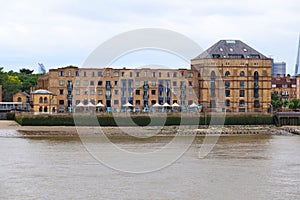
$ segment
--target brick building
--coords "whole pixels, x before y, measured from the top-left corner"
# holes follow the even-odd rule
[[[162,104],[167,103],[171,105],[176,102],[183,107],[185,107],[194,103],[198,103],[198,72],[186,69],[152,69],[148,68],[136,69],[118,69],[106,68],[104,69],[90,68],[64,67],[66,68],[50,69],[48,73],[40,78],[38,82],[38,88],[42,89],[46,89],[57,95],[58,109],[68,111],[70,111],[81,102],[86,105],[90,102],[95,105],[100,102],[114,111],[120,111],[124,108],[121,106],[128,102],[132,104],[137,108],[143,109],[156,103]]]
[[[238,40],[221,40],[194,59],[191,62],[192,69],[199,71],[200,75],[199,83],[200,91],[200,104],[204,105],[204,109],[211,111],[215,111],[219,108],[228,112],[267,112],[270,107],[271,97],[271,77],[272,59],[268,58],[243,42]]]
[[[289,74],[287,75],[281,76],[279,73],[276,77],[272,77],[272,93],[277,93],[279,96],[281,100],[286,100],[291,101],[289,100],[293,99],[297,98],[297,83],[296,78],[292,78]]]

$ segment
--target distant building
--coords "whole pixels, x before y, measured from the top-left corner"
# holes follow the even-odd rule
[[[217,105],[221,105],[223,110],[227,112],[266,112],[270,110],[271,96],[271,77],[272,59],[268,58],[243,42],[238,40],[221,40],[195,58],[191,62],[192,69],[196,69],[200,74],[199,88],[200,92],[199,96],[200,102],[206,111],[217,111]]]
[[[286,73],[286,63],[284,62],[274,62],[272,68],[272,73],[273,77],[277,77],[278,73],[282,78]]]
[[[298,76],[296,75],[300,74],[300,34],[299,36],[299,40],[297,52],[297,56],[296,60],[295,69],[294,76]]]
[[[286,100],[291,101],[289,100],[297,98],[297,87],[296,78],[291,78],[291,77],[288,73],[287,77],[285,74],[282,78],[279,74],[275,77],[272,77],[272,93],[274,93],[278,94],[281,100]]]

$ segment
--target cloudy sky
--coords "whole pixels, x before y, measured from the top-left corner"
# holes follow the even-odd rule
[[[107,1],[53,0],[14,0],[6,1],[2,0],[0,6],[0,65],[7,70],[13,69],[17,70],[22,67],[37,68],[37,63],[42,62],[48,69],[72,64],[80,66],[91,52],[103,42],[123,32],[141,28],[165,28],[185,35],[193,40],[205,49],[221,39],[240,39],[267,56],[271,56],[277,61],[283,61],[287,62],[288,73],[293,73],[296,57],[300,27],[300,4],[298,0],[210,0],[155,0],[149,1],[133,0],[129,1],[113,0]]]

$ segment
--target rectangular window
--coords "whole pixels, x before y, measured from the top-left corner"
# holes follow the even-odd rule
[[[138,72],[136,72],[136,77],[139,77],[140,73]]]
[[[117,95],[118,95],[118,90],[114,90],[114,94]]]
[[[94,81],[90,81],[90,85],[93,86],[94,86]]]
[[[90,94],[93,95],[95,94],[95,90],[93,88],[91,91],[90,89]]]
[[[156,82],[154,80],[151,84],[152,86],[156,86]]]
[[[153,105],[156,104],[156,100],[151,100],[151,104]]]
[[[102,77],[103,75],[102,76],[102,71],[98,71],[98,77]]]
[[[60,80],[59,83],[60,86],[64,86],[64,80]]]
[[[188,73],[188,78],[193,78],[193,73],[191,72]]]
[[[118,85],[118,81],[114,81],[114,85],[117,86]]]
[[[168,71],[167,73],[167,77],[170,77],[170,73]]]
[[[138,81],[134,82],[136,83],[136,86],[140,86],[140,82]]]
[[[230,97],[230,90],[225,90],[225,95],[226,97]]]
[[[59,76],[64,76],[64,71],[59,71]]]
[[[102,86],[102,81],[98,81],[98,86]]]
[[[245,101],[244,100],[240,100],[239,102],[239,106],[242,107],[244,107],[245,103]]]
[[[226,89],[230,88],[230,81],[225,81],[225,87]]]
[[[230,100],[226,100],[225,103],[225,104],[228,108],[230,105]]]
[[[147,77],[148,75],[146,70],[144,73],[144,77]]]
[[[154,95],[156,94],[156,90],[151,90],[151,94]]]
[[[140,105],[140,100],[136,100],[136,105]]]
[[[154,72],[152,72],[152,77],[156,77],[156,73]]]
[[[244,81],[240,81],[240,88],[245,88],[245,82]]]
[[[173,77],[177,77],[177,72],[174,72],[173,75]]]
[[[117,71],[114,72],[114,77],[118,77],[119,76],[119,72]]]
[[[64,100],[59,100],[59,105],[64,105]]]
[[[159,77],[161,77],[161,72],[159,72]]]
[[[62,89],[59,90],[60,95],[63,95],[64,94],[64,90]]]
[[[193,90],[189,89],[188,92],[189,95],[192,95],[193,94]]]
[[[75,74],[78,78],[80,76],[80,72],[78,71],[76,71]]]
[[[95,77],[95,72],[92,72],[92,77]]]
[[[80,90],[78,89],[76,89],[76,95],[80,95]]]
[[[103,91],[102,90],[98,90],[98,94],[101,95],[103,94]]]
[[[254,100],[254,108],[259,108],[260,106],[259,100]]]
[[[130,72],[130,77],[132,77],[132,72]]]
[[[69,69],[68,74],[69,77],[72,76],[72,73]]]
[[[181,73],[181,77],[184,77],[184,72],[182,71]]]
[[[245,108],[239,108],[239,112],[245,112]]]
[[[84,77],[88,76],[87,75],[86,71],[85,73],[84,71]]]
[[[110,75],[110,71],[106,71],[106,77],[109,77]]]
[[[90,83],[86,80],[84,80],[84,86],[88,86],[88,83]]]
[[[189,81],[188,84],[188,86],[193,86],[192,81]]]
[[[177,82],[175,81],[173,81],[173,86],[177,86]]]
[[[114,105],[118,105],[119,104],[119,100],[114,100]]]
[[[240,90],[240,97],[244,97],[245,95],[245,91],[244,90]]]
[[[76,86],[80,86],[80,80],[76,80]]]
[[[136,95],[140,95],[140,90],[136,90]]]
[[[216,106],[215,100],[211,100],[210,103],[210,108],[215,108]]]

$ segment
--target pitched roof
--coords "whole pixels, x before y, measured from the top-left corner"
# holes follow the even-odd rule
[[[215,44],[202,53],[194,59],[214,58],[267,58],[267,57],[243,42],[239,40],[221,40]]]

